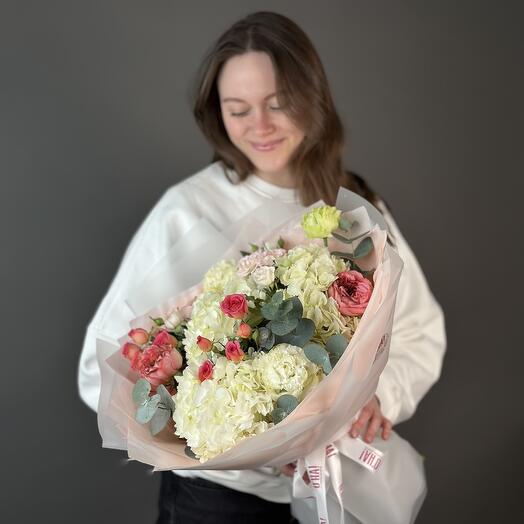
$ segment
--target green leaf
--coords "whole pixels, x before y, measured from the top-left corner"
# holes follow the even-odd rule
[[[259,250],[260,249],[259,246],[253,243],[250,243],[250,245],[252,252],[253,253]]]
[[[295,329],[298,323],[298,319],[292,319],[278,320],[272,320],[268,323],[267,327],[276,335],[285,335],[289,333]]]
[[[164,325],[164,320],[160,317],[155,318],[151,317],[149,317],[156,325],[160,327]]]
[[[144,403],[138,407],[135,418],[138,423],[145,424],[151,420],[160,402],[160,394],[156,394],[151,397]]]
[[[332,371],[332,367],[330,359],[329,360],[329,356],[324,362],[322,366],[325,375],[327,375]]]
[[[328,353],[323,347],[318,344],[314,343],[309,343],[305,345],[303,349],[306,356],[309,360],[323,368],[325,374],[327,374],[332,370],[331,366]]]
[[[301,302],[299,298],[295,296],[288,299],[286,302],[290,302],[292,306],[292,308],[287,315],[288,317],[292,318],[301,319],[303,314],[303,307]]]
[[[196,456],[189,446],[186,446],[184,452],[185,450],[185,454],[190,458],[198,460]]]
[[[345,231],[350,231],[351,227],[352,229],[353,224],[347,217],[341,216],[340,220],[339,221],[339,228]]]
[[[165,409],[160,406],[154,413],[151,419],[150,424],[150,430],[152,435],[156,435],[162,431],[170,419],[171,417],[171,412],[169,409]]]
[[[268,302],[261,307],[261,312],[265,319],[272,320],[277,318],[279,308],[283,300],[283,292],[280,290],[274,294]]]
[[[294,396],[289,394],[285,394],[280,396],[277,400],[277,408],[284,410],[288,414],[292,412],[298,405],[299,403],[298,399]]]
[[[267,349],[268,350],[272,348],[275,342],[275,336],[269,328],[265,327],[261,327],[258,331],[258,342],[259,346],[263,349]]]
[[[149,382],[145,379],[141,378],[135,384],[132,391],[132,398],[135,405],[140,405],[147,401],[149,394],[151,390],[151,386]]]
[[[373,242],[371,238],[372,237],[367,237],[359,244],[355,250],[354,254],[354,258],[357,259],[361,258],[367,255],[372,251],[373,247]]]
[[[159,385],[157,389],[158,394],[159,393],[162,404],[169,410],[172,412],[175,410],[175,404],[172,398],[172,397],[164,385]]]
[[[283,420],[287,415],[286,411],[282,409],[277,407],[272,412],[272,419],[274,424],[277,424]]]
[[[251,253],[246,251],[240,250],[241,257],[242,255],[243,257],[246,256],[250,255]]]
[[[296,328],[293,331],[286,335],[278,337],[277,343],[286,343],[298,347],[302,347],[310,340],[314,333],[315,329],[315,325],[313,321],[307,318],[303,318],[299,320]]]
[[[326,350],[330,353],[340,358],[350,342],[342,335],[338,334],[330,337],[326,344]]]
[[[280,236],[277,242],[278,249],[279,248],[284,248],[285,243],[283,239]]]

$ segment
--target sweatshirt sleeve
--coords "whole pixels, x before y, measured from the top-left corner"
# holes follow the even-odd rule
[[[125,302],[130,292],[147,274],[154,264],[164,256],[177,238],[191,227],[199,218],[189,196],[174,186],[166,192],[144,220],[134,235],[124,254],[116,274],[88,326],[85,335],[79,363],[77,379],[80,397],[92,409],[96,411],[100,392],[100,372],[96,356],[96,342],[98,338],[117,344],[119,338],[128,331],[130,320],[136,316]]]
[[[400,278],[390,346],[389,360],[379,380],[376,394],[380,401],[383,414],[394,424],[400,423],[413,415],[419,402],[439,377],[446,346],[446,337],[443,312],[432,293],[416,258],[389,212],[383,207],[384,217],[391,230],[398,253],[404,262],[404,268]]]

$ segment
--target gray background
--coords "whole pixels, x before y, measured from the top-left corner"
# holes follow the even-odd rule
[[[68,523],[153,522],[159,478],[139,463],[126,463],[124,453],[101,449],[95,415],[79,401],[76,389],[76,369],[85,327],[109,284],[130,237],[166,187],[206,166],[211,152],[192,120],[187,97],[197,65],[210,43],[240,16],[259,9],[275,10],[294,18],[312,38],[323,60],[339,110],[351,138],[345,160],[390,202],[398,223],[413,248],[446,315],[449,345],[442,378],[420,405],[414,418],[396,428],[426,457],[429,493],[418,523],[511,522],[524,515],[521,507],[523,422],[520,389],[523,346],[517,332],[522,311],[520,293],[522,259],[516,225],[520,220],[523,158],[523,36],[519,2],[426,1],[226,2],[48,1],[42,2],[2,1],[0,17],[0,152],[2,231],[1,283],[2,287],[2,521]]]

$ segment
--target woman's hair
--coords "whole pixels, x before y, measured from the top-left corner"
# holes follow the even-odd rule
[[[214,149],[213,161],[222,161],[227,167],[236,171],[243,181],[256,167],[229,139],[222,118],[217,82],[221,69],[228,59],[251,51],[263,52],[270,56],[275,72],[279,104],[294,123],[306,134],[290,159],[290,170],[297,175],[297,188],[303,205],[309,205],[321,199],[328,204],[334,205],[338,188],[343,186],[361,195],[374,204],[378,202],[378,197],[360,176],[344,169],[342,158],[344,143],[344,129],[333,102],[325,72],[319,57],[311,41],[301,28],[290,19],[280,14],[262,11],[251,14],[238,21],[220,37],[205,58],[198,73],[195,91],[194,115],[200,128]]]

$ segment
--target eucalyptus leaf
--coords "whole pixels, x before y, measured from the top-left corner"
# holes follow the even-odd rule
[[[172,412],[175,410],[175,404],[172,398],[172,397],[164,385],[159,385],[157,389],[158,394],[159,393],[161,400],[162,404],[169,410]]]
[[[272,419],[274,424],[277,424],[283,420],[288,414],[286,411],[281,408],[276,407],[272,412]]]
[[[279,289],[271,298],[271,299],[262,306],[261,312],[265,319],[272,320],[277,318],[279,308],[283,300],[283,292]]]
[[[261,327],[258,331],[259,335],[258,336],[258,343],[261,348],[266,349],[271,349],[275,342],[275,336],[269,328],[265,327]]]
[[[318,344],[314,343],[308,343],[303,347],[304,353],[309,360],[323,368],[325,374],[328,374],[332,369],[329,358],[329,354],[323,347]]]
[[[348,231],[352,228],[353,224],[347,217],[341,216],[339,222],[339,228],[343,230]]]
[[[291,303],[292,304],[292,308],[288,316],[292,317],[293,318],[301,319],[303,314],[303,307],[301,302],[299,298],[297,297],[290,297],[292,298],[288,299]]]
[[[187,457],[198,460],[196,456],[189,446],[186,446],[184,451]]]
[[[149,382],[145,379],[141,378],[135,384],[132,391],[132,399],[135,405],[139,405],[144,403],[148,398],[151,390],[151,386]]]
[[[370,253],[372,251],[373,247],[373,242],[370,236],[361,241],[355,250],[354,254],[354,258],[357,259],[364,257]]]
[[[298,324],[298,319],[292,319],[278,320],[272,320],[268,323],[267,327],[276,335],[285,335],[289,333],[295,329]]]
[[[305,318],[299,320],[296,328],[291,332],[283,336],[278,337],[277,343],[286,343],[295,346],[299,347],[303,347],[310,340],[313,335],[315,330],[315,324],[311,319]]]
[[[277,400],[277,408],[283,409],[287,414],[291,413],[298,405],[299,403],[298,399],[294,396],[289,394],[285,394],[280,396]]]
[[[154,414],[157,409],[160,402],[160,394],[156,394],[151,397],[144,403],[138,407],[135,418],[138,423],[144,424],[150,421]]]
[[[155,412],[151,420],[149,425],[151,434],[156,435],[162,431],[165,427],[171,417],[171,412],[167,409],[162,408],[161,404]]]
[[[349,343],[349,341],[342,335],[338,334],[330,337],[326,344],[326,350],[330,353],[335,355],[339,357],[343,354]]]

